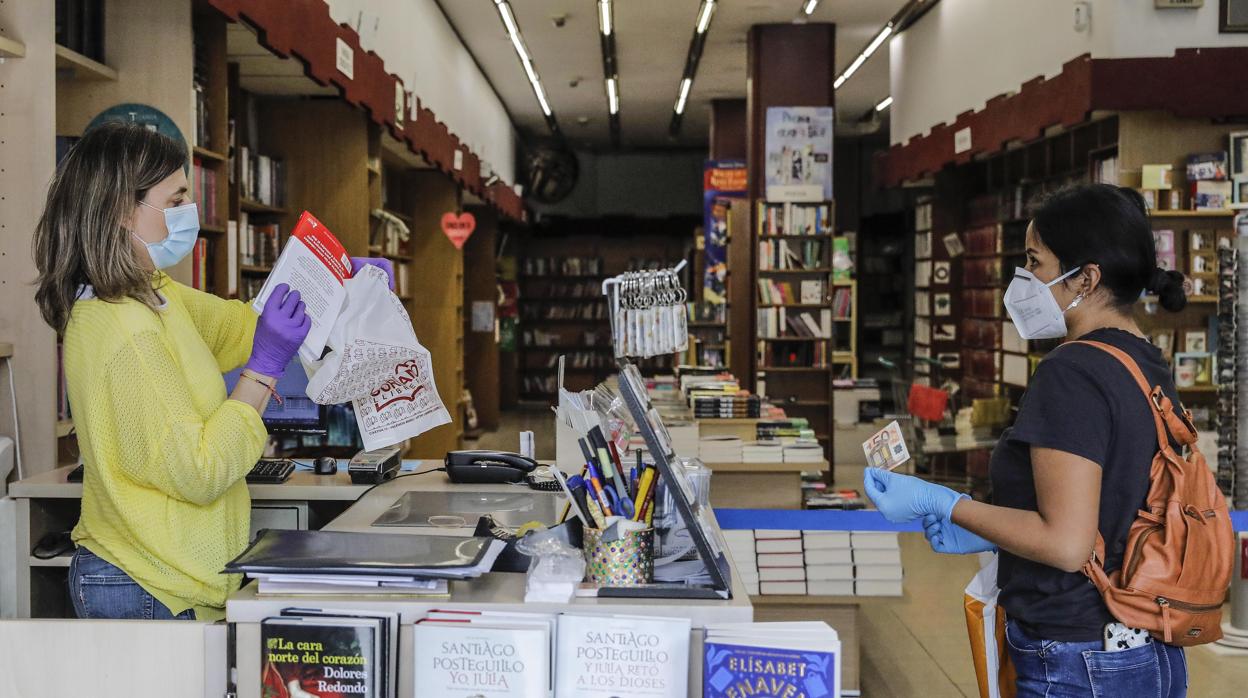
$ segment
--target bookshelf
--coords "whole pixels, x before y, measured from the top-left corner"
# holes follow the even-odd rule
[[[834,203],[829,201],[806,203],[780,203],[756,201],[757,224],[751,269],[755,337],[753,355],[754,390],[785,409],[789,416],[807,418],[829,457],[832,451],[834,380],[841,375],[857,376],[856,281],[833,274],[834,248],[849,241],[834,234]]]
[[[958,384],[962,394],[955,407],[969,407],[975,399],[1001,398],[1016,407],[1038,363],[1058,341],[1024,341],[1015,333],[1001,302],[1015,266],[1024,266],[1024,239],[1029,220],[1028,204],[1039,196],[1072,183],[1099,181],[1139,188],[1143,164],[1166,163],[1173,165],[1177,189],[1186,189],[1181,180],[1188,154],[1227,149],[1226,136],[1235,126],[1153,112],[1096,113],[1089,121],[1049,131],[1045,136],[940,172],[935,178],[932,195],[915,205],[915,381],[924,382],[929,369],[921,363],[926,358],[941,359],[943,377]],[[1168,239],[1173,250],[1170,261],[1197,286],[1185,311],[1174,315],[1158,308],[1155,299],[1146,297],[1137,304],[1137,317],[1144,332],[1174,351],[1182,351],[1188,333],[1194,333],[1195,346],[1211,347],[1216,334],[1217,243],[1232,235],[1232,211],[1153,210],[1151,216],[1155,237]],[[1199,429],[1209,430],[1216,421],[1216,389],[1208,384],[1181,389],[1183,400],[1195,409]],[[948,476],[973,482],[988,476],[986,451],[943,458]],[[1199,236],[1195,256],[1205,256],[1202,269],[1192,267],[1193,235]],[[937,294],[945,294],[946,303],[938,314]],[[937,264],[948,264],[940,273],[945,281],[937,283]]]
[[[530,230],[518,245],[523,255],[518,259],[519,315],[517,354],[521,400],[553,403],[557,396],[557,364],[559,355],[567,355],[565,387],[574,390],[590,389],[616,372],[606,299],[602,294],[603,280],[629,270],[672,267],[687,256],[693,246],[689,233],[698,225],[695,218],[678,217],[669,219],[555,219],[542,228]],[[669,372],[676,366],[678,355],[667,355],[636,361],[644,373]],[[691,283],[702,283],[686,268],[682,283],[688,290]]]

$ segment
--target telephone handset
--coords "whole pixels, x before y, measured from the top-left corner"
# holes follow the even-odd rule
[[[487,484],[520,482],[539,465],[536,461],[515,453],[483,450],[448,451],[445,458],[445,468],[449,479],[455,483]]]

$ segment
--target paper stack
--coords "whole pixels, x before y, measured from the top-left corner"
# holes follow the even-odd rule
[[[739,437],[731,436],[708,436],[700,438],[699,447],[699,458],[706,463],[739,463],[743,461],[743,442]]]
[[[783,462],[783,449],[778,441],[756,441],[743,444],[742,450],[743,462],[748,463],[778,463]]]
[[[320,593],[359,594],[379,593],[425,595],[447,594],[447,580],[476,578],[491,570],[506,544],[494,539],[428,535],[397,536],[384,534],[265,529],[241,555],[226,564],[225,572],[246,574],[260,581],[259,593]]]
[[[824,459],[824,452],[822,447],[818,442],[799,438],[795,443],[783,447],[783,462],[790,463],[821,463]]]

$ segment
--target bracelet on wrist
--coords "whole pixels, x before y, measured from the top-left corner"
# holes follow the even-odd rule
[[[279,405],[283,405],[284,402],[281,396],[275,389],[276,379],[273,379],[273,383],[271,384],[261,379],[260,375],[249,370],[241,372],[240,377],[250,380],[262,386],[269,392],[271,397],[276,400]]]

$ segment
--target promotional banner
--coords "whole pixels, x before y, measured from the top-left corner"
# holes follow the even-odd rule
[[[828,201],[833,199],[832,179],[833,107],[772,107],[767,109],[765,141],[765,198],[772,202],[797,202]]]
[[[741,160],[712,160],[704,163],[704,246],[705,260],[703,297],[705,302],[713,304],[722,304],[726,302],[726,295],[728,211],[733,199],[744,199],[748,193],[748,170],[745,162]]]

